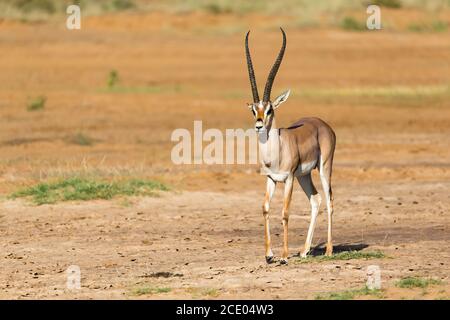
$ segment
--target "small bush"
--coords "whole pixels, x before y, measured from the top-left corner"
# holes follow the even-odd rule
[[[47,99],[45,96],[39,96],[28,103],[27,108],[28,111],[34,111],[41,110],[45,108],[45,104]]]
[[[366,26],[365,24],[360,22],[354,18],[352,17],[345,17],[341,22],[340,26],[341,26],[342,29],[350,31],[362,31],[366,30]]]
[[[119,76],[117,71],[115,70],[111,70],[108,76],[108,79],[107,84],[109,88],[112,88],[116,86],[119,80]]]

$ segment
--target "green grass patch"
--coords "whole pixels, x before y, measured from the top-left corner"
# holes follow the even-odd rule
[[[382,291],[378,289],[374,289],[372,290],[366,287],[359,289],[355,289],[342,291],[323,294],[320,294],[315,297],[315,300],[352,300],[360,296],[371,296],[375,297],[379,299],[383,299],[383,295]]]
[[[41,110],[45,108],[45,104],[47,99],[45,96],[41,96],[37,97],[28,102],[27,106],[27,110],[30,111],[36,111]]]
[[[323,255],[319,256],[308,256],[305,258],[300,258],[294,261],[300,263],[309,263],[329,261],[345,260],[362,259],[368,260],[371,259],[381,259],[386,257],[384,253],[380,251],[343,251],[345,252],[340,252],[331,256],[327,256]]]
[[[426,278],[414,277],[406,277],[396,282],[395,285],[400,288],[426,288],[431,285],[441,285],[442,281],[439,279]]]
[[[108,182],[85,178],[74,177],[72,178],[51,182],[40,183],[34,186],[28,187],[11,194],[10,198],[30,198],[35,205],[50,204],[62,201],[75,201],[79,200],[83,201],[99,199],[111,199],[117,196],[152,196],[156,195],[156,191],[166,191],[170,189],[167,186],[159,182],[151,180],[147,180],[133,179]]]
[[[155,294],[166,293],[171,291],[171,288],[165,287],[154,287],[142,286],[144,287],[139,287],[132,290],[131,294],[134,295],[141,296],[139,295]]]

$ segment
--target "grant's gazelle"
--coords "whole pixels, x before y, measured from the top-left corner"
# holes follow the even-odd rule
[[[248,44],[249,31],[246,36],[245,44],[247,63],[253,98],[253,103],[247,105],[255,117],[255,129],[258,135],[258,139],[262,172],[267,175],[267,183],[263,209],[265,240],[265,256],[268,263],[273,262],[273,253],[271,249],[271,241],[269,227],[269,207],[277,182],[284,182],[284,199],[282,213],[282,221],[284,234],[283,241],[283,250],[280,263],[287,264],[288,252],[288,224],[289,216],[288,212],[292,194],[294,177],[296,178],[310,201],[311,209],[311,219],[304,247],[300,254],[304,258],[310,250],[312,239],[320,204],[321,198],[312,181],[311,172],[314,168],[318,169],[326,200],[328,216],[328,239],[326,249],[326,255],[331,255],[333,250],[332,239],[332,228],[333,200],[331,184],[332,166],[336,140],[335,134],[331,127],[321,119],[313,117],[303,118],[294,123],[289,128],[277,128],[275,120],[275,110],[289,97],[290,89],[283,93],[272,102],[270,97],[272,85],[284,55],[286,44],[286,36],[284,30],[280,27],[283,38],[283,43],[276,60],[269,74],[265,87],[263,98],[260,100]]]

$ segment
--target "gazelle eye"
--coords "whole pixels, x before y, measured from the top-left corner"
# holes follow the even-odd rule
[[[254,116],[256,116],[256,113],[253,107],[251,110]]]
[[[268,115],[272,114],[272,108],[270,108],[267,112],[266,114]]]

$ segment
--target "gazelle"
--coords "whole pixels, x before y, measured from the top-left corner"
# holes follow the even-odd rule
[[[321,198],[314,185],[311,176],[311,171],[317,167],[326,198],[328,217],[328,239],[326,249],[326,255],[331,255],[333,250],[332,239],[332,228],[333,200],[331,184],[332,166],[336,140],[335,134],[331,127],[319,118],[303,118],[287,128],[277,128],[275,120],[275,110],[289,97],[290,89],[283,93],[272,102],[270,98],[272,86],[276,75],[283,58],[286,46],[286,36],[284,30],[280,27],[283,38],[283,43],[276,60],[268,76],[262,101],[260,100],[248,44],[249,30],[246,36],[245,45],[248,70],[253,97],[253,103],[247,105],[255,117],[255,129],[258,135],[258,142],[260,151],[261,169],[267,176],[266,191],[263,206],[265,241],[265,256],[267,264],[273,262],[274,258],[271,248],[271,242],[269,226],[269,207],[277,182],[284,182],[284,199],[282,213],[283,235],[283,250],[280,263],[286,265],[288,257],[288,224],[289,216],[288,212],[292,194],[294,177],[296,178],[310,201],[311,209],[311,219],[304,247],[300,253],[301,257],[306,257],[310,249],[317,217],[321,201]]]

